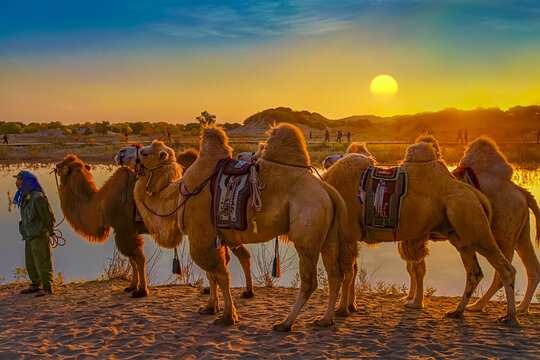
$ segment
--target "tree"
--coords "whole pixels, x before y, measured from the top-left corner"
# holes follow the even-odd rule
[[[199,123],[200,126],[205,126],[215,124],[216,120],[216,116],[211,114],[206,111],[202,111],[201,116],[196,117],[196,119]]]

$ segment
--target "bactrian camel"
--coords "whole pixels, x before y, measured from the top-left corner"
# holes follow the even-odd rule
[[[159,216],[157,211],[152,212],[150,204],[157,210],[162,211],[161,200],[167,198],[173,206],[178,199],[178,187],[171,187],[168,193],[166,188],[158,194],[150,194],[152,189],[165,187],[181,177],[181,168],[186,169],[198,158],[198,152],[194,149],[187,149],[179,154],[174,162],[174,150],[167,147],[160,141],[155,140],[147,148],[127,147],[120,149],[114,160],[138,171],[137,159],[145,158],[145,163],[149,164],[148,149],[152,149],[154,153],[159,153],[161,148],[167,154],[167,158],[159,158],[163,162],[163,166],[147,169],[139,174],[139,179],[134,190],[140,213],[145,222],[151,221],[148,227],[151,235],[159,245],[170,248],[178,245],[183,235],[176,225],[176,211],[166,211],[169,216]],[[246,289],[242,294],[242,298],[252,298],[254,294],[251,272],[250,252],[243,246],[239,246],[231,250],[239,260],[245,275]],[[220,310],[216,302],[216,307],[212,309],[214,314]],[[160,203],[156,205],[154,200],[159,197]],[[231,260],[227,251],[227,263]],[[210,288],[211,295],[217,298],[217,294],[213,294]],[[210,311],[205,308],[205,312]]]
[[[181,181],[171,184],[178,195],[178,186],[182,186],[184,194],[200,189],[200,193],[188,197],[180,196],[175,202],[164,196],[161,207],[157,198],[153,206],[161,211],[171,210],[185,201],[185,214],[179,210],[177,224],[185,224],[184,232],[189,236],[190,253],[195,263],[207,272],[213,293],[220,287],[225,303],[223,315],[217,319],[215,323],[234,324],[239,320],[230,293],[230,279],[226,264],[226,247],[215,248],[215,234],[223,245],[234,248],[243,244],[266,242],[280,235],[286,235],[298,251],[301,282],[300,291],[290,315],[284,321],[274,325],[274,329],[280,331],[290,331],[298,314],[317,286],[317,260],[321,253],[328,276],[329,284],[329,299],[327,311],[321,319],[316,320],[316,324],[323,326],[332,325],[339,288],[344,275],[351,283],[353,265],[356,253],[356,242],[349,240],[352,250],[346,249],[339,241],[345,242],[348,236],[337,236],[348,232],[344,227],[347,214],[343,200],[333,188],[311,174],[308,168],[310,161],[301,132],[293,125],[282,124],[271,130],[262,155],[258,162],[260,183],[263,187],[260,194],[262,209],[254,214],[255,220],[250,220],[245,231],[222,229],[214,230],[211,214],[211,192],[205,182],[210,178],[221,159],[231,158],[232,151],[225,133],[220,128],[206,127],[202,131],[199,157],[185,173]],[[167,151],[160,147],[141,148],[141,162],[147,169],[167,165]],[[217,296],[211,296],[205,307],[213,313],[218,301]],[[153,218],[144,219],[149,223]],[[339,263],[346,264],[342,269]]]
[[[433,146],[423,141],[409,147],[400,168],[408,173],[408,187],[407,194],[402,200],[399,226],[395,234],[389,231],[367,229],[363,228],[362,206],[358,199],[358,188],[364,168],[376,165],[374,160],[360,154],[349,154],[332,166],[323,176],[328,183],[336,188],[343,197],[349,211],[349,226],[357,232],[357,239],[372,244],[387,241],[418,241],[415,239],[428,239],[431,233],[444,235],[459,252],[466,270],[467,278],[465,290],[461,300],[456,309],[447,313],[447,317],[461,317],[469,300],[482,277],[482,273],[476,256],[477,252],[484,256],[499,273],[505,286],[507,302],[507,314],[499,319],[513,326],[518,326],[514,293],[515,270],[498,247],[490,230],[490,216],[491,212],[489,201],[478,191],[454,178],[443,163],[439,162]]]
[[[493,211],[491,227],[492,232],[499,247],[507,259],[511,261],[515,250],[521,258],[527,273],[528,284],[525,294],[517,308],[518,312],[527,313],[536,288],[540,280],[540,264],[536,256],[530,236],[529,207],[533,212],[536,218],[536,241],[538,245],[540,228],[540,211],[532,193],[512,182],[513,169],[492,139],[484,136],[477,139],[470,144],[459,164],[460,168],[471,168],[475,173],[480,186],[480,190],[489,200]],[[419,308],[423,307],[423,278],[425,274],[425,258],[428,254],[427,243],[423,241],[414,242],[409,241],[400,243],[400,254],[407,262],[407,266],[411,279],[411,285],[407,301],[407,306]],[[481,298],[466,308],[471,311],[482,311],[489,300],[503,285],[497,273],[495,273],[491,286]],[[430,136],[423,136],[416,140],[432,144],[440,161],[442,161],[439,145],[436,139]]]

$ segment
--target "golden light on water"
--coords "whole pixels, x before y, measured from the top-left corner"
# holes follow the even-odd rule
[[[387,101],[392,99],[397,94],[398,90],[398,85],[396,80],[392,76],[388,75],[379,75],[372,80],[370,84],[370,90],[374,98],[381,101]]]

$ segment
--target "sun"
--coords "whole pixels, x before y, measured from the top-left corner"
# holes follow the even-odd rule
[[[397,93],[398,89],[398,85],[396,81],[392,76],[388,75],[379,75],[374,78],[371,82],[370,86],[370,90],[375,99],[382,101],[387,101],[392,99]]]

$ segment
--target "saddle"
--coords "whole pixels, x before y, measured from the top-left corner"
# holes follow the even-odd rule
[[[456,169],[451,172],[454,177],[461,181],[471,185],[475,187],[476,189],[481,190],[481,188],[476,174],[472,168],[468,167],[464,167],[458,166]]]
[[[363,217],[365,226],[365,230],[370,229],[394,231],[394,236],[399,226],[399,220],[401,205],[401,199],[407,194],[407,173],[398,167],[388,169],[373,167],[366,168],[362,175],[358,194],[359,200],[363,206]]]
[[[232,229],[242,231],[247,229],[247,205],[249,197],[252,195],[250,178],[253,171],[258,172],[258,167],[255,163],[242,161],[235,159],[226,159],[224,163],[211,180],[210,187],[212,195],[212,205],[211,209],[215,227],[225,229]]]

